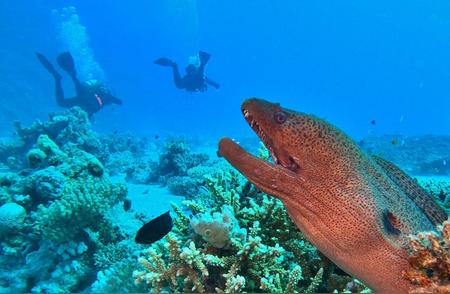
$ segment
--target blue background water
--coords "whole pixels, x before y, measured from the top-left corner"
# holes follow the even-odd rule
[[[59,51],[51,10],[69,5],[76,6],[82,24],[86,26],[96,58],[103,68],[113,92],[124,100],[124,107],[114,107],[97,115],[94,126],[101,131],[130,131],[138,133],[185,133],[214,139],[223,135],[238,136],[251,134],[240,113],[239,107],[244,98],[255,96],[278,102],[287,107],[324,117],[355,137],[361,137],[372,133],[433,134],[450,133],[450,2],[446,1],[270,1],[264,0],[242,1],[195,0],[109,1],[71,1],[5,0],[0,3],[0,128],[2,132],[10,131],[10,121],[17,118],[26,121],[45,117],[48,112],[58,110],[53,95],[53,81],[35,60],[34,51],[41,51],[53,58]],[[199,49],[210,52],[213,56],[207,68],[207,75],[221,83],[221,90],[210,89],[207,93],[189,94],[174,87],[169,70],[152,64],[154,59],[163,56],[173,58],[184,68],[189,58]],[[67,83],[67,94],[72,86]],[[374,127],[370,121],[377,120]]]

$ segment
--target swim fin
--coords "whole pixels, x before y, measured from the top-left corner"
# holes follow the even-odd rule
[[[176,63],[171,60],[163,57],[164,58],[159,58],[154,61],[155,64],[163,66],[174,66],[175,64]]]
[[[56,79],[61,79],[61,75],[57,72],[55,68],[46,57],[42,54],[38,52],[35,53],[40,62],[49,73]]]
[[[60,67],[68,73],[72,78],[75,77],[76,77],[76,73],[74,61],[72,55],[69,53],[71,52],[63,52],[58,56],[56,60]]]
[[[198,55],[201,63],[202,65],[206,65],[209,60],[211,56],[209,53],[203,51],[199,51]]]

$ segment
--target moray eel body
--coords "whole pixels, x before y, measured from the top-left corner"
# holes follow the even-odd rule
[[[406,247],[408,235],[424,231],[430,231],[447,218],[446,214],[418,184],[393,164],[380,158],[367,155],[344,133],[328,123],[313,116],[282,108],[277,104],[254,98],[243,102],[242,111],[247,121],[270,151],[273,163],[262,160],[248,153],[230,139],[221,139],[218,152],[258,188],[282,200],[291,218],[308,239],[320,251],[346,272],[359,279],[377,292],[393,293],[406,292],[411,286],[408,281],[402,278],[402,272],[410,269]]]

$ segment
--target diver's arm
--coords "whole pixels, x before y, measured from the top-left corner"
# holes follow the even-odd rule
[[[220,84],[206,77],[205,76],[205,80],[206,84],[210,85],[217,89],[221,88],[220,87]]]

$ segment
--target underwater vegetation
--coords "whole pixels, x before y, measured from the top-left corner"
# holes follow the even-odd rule
[[[173,138],[157,144],[150,139],[123,134],[99,135],[93,131],[86,113],[76,107],[63,112],[50,114],[47,122],[36,121],[28,126],[14,122],[15,136],[0,142],[0,292],[181,292],[268,292],[272,293],[359,292],[366,292],[370,289],[346,273],[318,251],[296,227],[281,201],[259,190],[222,159],[194,152],[186,140]],[[132,194],[127,187],[134,183],[165,186],[174,193],[186,197],[181,205],[172,204],[173,229],[165,238],[150,245],[141,245],[134,242],[137,230],[150,218],[134,211]],[[415,287],[444,287],[446,277],[441,271],[448,259],[443,254],[448,251],[448,241],[429,242],[430,236],[445,238],[448,224],[444,224],[441,234],[422,233],[415,242],[411,241],[411,258],[412,270],[404,274]],[[448,209],[450,185],[446,178],[418,177],[418,182]],[[270,151],[261,145],[258,152],[259,159],[270,160]]]

